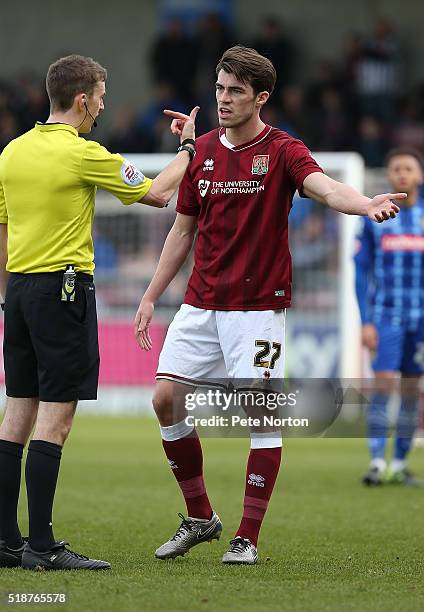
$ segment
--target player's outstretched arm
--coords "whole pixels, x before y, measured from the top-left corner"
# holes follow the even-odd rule
[[[154,276],[141,301],[134,320],[134,333],[139,346],[144,350],[150,350],[152,346],[149,330],[150,323],[153,315],[155,303],[172,281],[184,263],[192,247],[197,227],[197,217],[177,213],[176,219],[166,239]]]
[[[305,195],[326,205],[342,213],[367,216],[372,220],[379,223],[390,218],[394,218],[399,211],[399,208],[393,200],[401,200],[407,197],[407,193],[398,193],[380,194],[371,199],[361,194],[353,188],[347,185],[334,180],[322,173],[318,172],[314,172],[306,177],[303,184],[303,190]]]
[[[165,207],[178,188],[182,180],[191,159],[188,151],[184,150],[179,152],[176,156],[154,179],[148,192],[140,201],[145,204],[158,207]],[[171,131],[180,137],[180,142],[183,143],[185,139],[195,140],[195,121],[199,108],[197,105],[192,110],[189,116],[170,110],[163,111],[167,116],[174,117],[171,126]],[[195,151],[195,146],[191,144],[186,145]]]

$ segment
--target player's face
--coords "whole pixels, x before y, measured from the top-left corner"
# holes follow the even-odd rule
[[[393,189],[396,191],[409,193],[413,191],[423,183],[423,173],[417,159],[411,155],[397,155],[390,160],[387,170],[387,178]]]
[[[95,85],[92,93],[89,97],[88,95],[86,101],[87,107],[89,112],[95,120],[100,113],[104,110],[104,97],[106,93],[104,81],[98,81]],[[80,133],[89,133],[91,130],[93,125],[93,121],[87,112],[87,116],[83,124],[79,130]]]
[[[219,125],[223,127],[232,128],[238,127],[247,123],[257,113],[261,107],[257,105],[258,97],[255,93],[251,85],[238,81],[234,75],[221,70],[218,75],[216,86],[216,96],[218,113]]]

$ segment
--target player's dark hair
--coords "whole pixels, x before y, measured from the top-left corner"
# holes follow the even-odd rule
[[[57,110],[64,111],[69,110],[72,106],[76,95],[83,92],[90,96],[93,92],[95,84],[99,81],[106,81],[107,75],[107,70],[91,58],[78,55],[70,55],[62,58],[51,64],[47,72],[46,83],[46,87],[52,110]]]
[[[401,146],[391,149],[387,154],[384,161],[385,166],[388,166],[391,160],[396,157],[401,156],[411,156],[415,158],[418,162],[421,168],[424,169],[424,162],[423,157],[420,151],[414,147],[405,145],[406,146]]]
[[[267,58],[258,53],[255,49],[237,45],[225,51],[216,67],[216,75],[222,70],[233,75],[243,83],[251,85],[256,95],[264,90],[271,94],[274,88],[276,80],[276,71],[271,61]]]

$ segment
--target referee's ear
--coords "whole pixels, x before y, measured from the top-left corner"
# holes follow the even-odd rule
[[[86,104],[87,102],[87,97],[85,93],[81,92],[82,93],[77,94],[74,99],[74,106],[76,103],[77,109],[79,112],[83,112]]]

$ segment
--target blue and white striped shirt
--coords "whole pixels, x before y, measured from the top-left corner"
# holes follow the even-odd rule
[[[419,199],[413,207],[403,206],[396,218],[379,224],[364,218],[361,232],[358,238],[357,252],[354,259],[356,270],[356,291],[362,322],[379,324],[383,319],[395,326],[405,325],[411,329],[416,329],[420,319],[424,318],[424,199]]]

